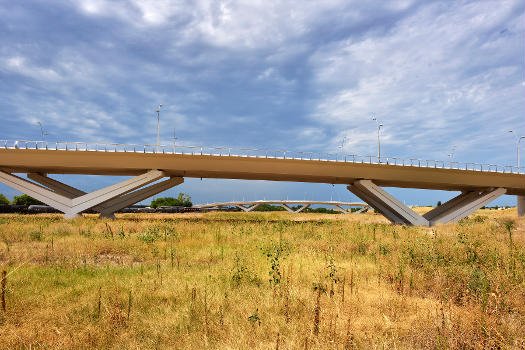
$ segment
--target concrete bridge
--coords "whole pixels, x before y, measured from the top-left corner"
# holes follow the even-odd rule
[[[518,196],[518,214],[525,215],[525,168],[481,164],[411,159],[319,153],[259,150],[181,146],[132,145],[83,143],[47,143],[32,141],[0,141],[0,181],[65,213],[65,218],[73,218],[86,209],[98,210],[102,217],[113,217],[114,212],[182,183],[184,177],[307,182],[337,184],[347,184],[350,191],[380,212],[392,222],[399,224],[431,226],[439,222],[445,223],[458,221],[502,195],[507,194]],[[424,215],[420,215],[383,190],[380,186],[457,191],[461,194]],[[48,174],[82,174],[134,176],[129,179],[108,187],[88,193],[50,178]],[[13,174],[27,173],[29,181]]]
[[[256,201],[239,201],[215,203],[196,205],[192,206],[195,208],[205,208],[236,207],[245,212],[251,212],[264,204],[277,205],[281,206],[290,213],[299,213],[308,208],[313,204],[330,205],[335,207],[335,209],[344,213],[353,213],[343,207],[347,206],[352,207],[362,207],[354,213],[360,213],[366,211],[369,207],[369,205],[365,203],[358,203],[334,201],[319,201],[297,200],[258,200]],[[293,204],[300,204],[299,208],[294,210],[290,205]]]

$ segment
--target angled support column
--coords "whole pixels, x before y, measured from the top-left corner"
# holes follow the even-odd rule
[[[115,218],[114,213],[117,211],[141,201],[180,184],[184,182],[183,178],[179,177],[174,177],[136,191],[112,199],[106,202],[91,208],[95,211],[99,212],[101,218]],[[85,192],[50,178],[42,174],[34,173],[30,173],[27,177],[51,189],[55,192],[71,199],[87,194]]]
[[[30,173],[26,175],[30,179],[41,184],[42,185],[47,187],[51,189],[56,193],[72,199],[86,194],[86,192],[60,182],[54,179],[48,177],[44,174],[38,173]]]
[[[293,213],[299,213],[301,212],[310,206],[310,204],[309,203],[302,206],[296,210],[295,210],[285,203],[280,203],[282,207],[284,207],[288,212]]]
[[[354,212],[353,213],[353,214],[357,214],[365,212],[369,209],[369,206],[364,206],[364,207]]]
[[[359,180],[347,187],[350,191],[377,210],[392,222],[397,224],[401,224],[425,226],[429,226],[429,221],[405,205],[369,180]]]
[[[339,205],[334,205],[335,208],[337,208],[335,209],[340,211],[344,214],[348,214],[351,213],[351,209],[350,211],[344,208]]]
[[[178,179],[168,183],[163,182],[164,185],[152,186],[129,196],[124,195],[148,184],[156,181],[165,176],[164,172],[157,170],[151,170],[146,173],[96,191],[87,194],[79,190],[39,174],[32,174],[31,177],[53,189],[47,188],[6,172],[0,171],[0,181],[7,185],[31,196],[65,213],[65,218],[72,218],[77,216],[84,210],[95,207],[107,215],[109,208],[115,208],[121,205],[130,203],[132,198],[142,200],[144,195],[150,193],[155,194],[154,191],[167,189],[165,186],[169,184],[177,183]]]
[[[478,191],[464,192],[456,197],[426,213],[424,216],[429,221],[432,226],[439,222],[441,223],[456,222],[466,217],[495,199],[506,193],[506,189],[502,188],[493,188],[483,191]]]
[[[310,207],[310,206],[309,202],[308,204],[306,204],[302,206],[298,209],[295,211],[293,212],[298,213],[299,213],[303,211],[309,207]]]
[[[517,204],[518,216],[525,216],[525,196],[517,196]]]
[[[58,194],[42,186],[38,185],[12,174],[0,170],[0,182],[1,182],[50,206],[65,213],[69,211],[71,204],[71,198]]]
[[[87,193],[76,188],[60,182],[54,179],[50,178],[43,174],[39,173],[30,173],[26,175],[30,179],[52,190],[56,193],[63,196],[71,199],[79,197]],[[104,204],[100,204],[91,208],[95,211],[100,212],[104,209]]]
[[[255,204],[251,206],[247,206],[240,204],[235,206],[239,208],[243,211],[246,212],[250,212],[254,210],[260,206],[262,204]]]
[[[293,213],[294,213],[294,210],[287,205],[288,204],[282,203],[281,202],[281,206],[285,208],[288,212]]]
[[[258,208],[261,204],[255,204],[248,208],[247,212],[250,212]]]
[[[184,182],[184,179],[180,177],[174,177],[149,186],[110,200],[104,203],[104,207],[100,212],[100,218],[115,218],[114,213],[117,211],[139,202],[180,184]]]

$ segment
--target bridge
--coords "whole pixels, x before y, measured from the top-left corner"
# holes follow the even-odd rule
[[[204,208],[208,209],[212,208],[229,207],[236,207],[245,212],[251,212],[264,204],[277,205],[281,206],[290,213],[299,213],[308,208],[313,204],[328,205],[334,206],[336,210],[346,214],[351,212],[344,208],[345,206],[354,207],[360,207],[362,208],[353,213],[360,213],[366,211],[369,207],[369,205],[365,203],[358,203],[334,201],[320,201],[298,200],[259,200],[255,201],[239,201],[215,203],[203,204],[192,206],[195,208]],[[290,206],[292,204],[299,204],[300,208],[295,209]]]
[[[516,167],[428,160],[302,152],[180,146],[136,145],[62,142],[50,143],[35,141],[0,141],[0,182],[29,195],[65,213],[66,219],[75,217],[88,208],[100,212],[100,217],[114,217],[114,212],[182,183],[185,177],[307,182],[313,183],[346,184],[349,190],[393,222],[398,224],[432,226],[438,223],[455,222],[467,216],[503,194],[516,195],[518,199],[518,213],[522,216],[525,211],[525,169]],[[460,195],[423,215],[419,215],[380,187],[392,187],[460,191]],[[48,174],[81,174],[134,176],[129,179],[90,193],[85,192],[51,178]],[[29,179],[21,178],[14,173],[25,173]]]

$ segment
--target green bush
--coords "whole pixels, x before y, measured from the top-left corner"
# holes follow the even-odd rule
[[[37,200],[32,197],[25,194],[23,194],[19,196],[15,196],[12,204],[15,205],[28,205],[26,206],[33,205],[41,205],[45,204]]]
[[[169,197],[163,197],[152,200],[150,207],[155,208],[162,206],[179,206],[190,207],[192,206],[191,197],[183,193],[179,193],[178,197],[177,198]]]
[[[0,194],[0,204],[6,204],[6,205],[10,204],[10,201],[2,194]]]
[[[254,210],[260,212],[275,211],[285,211],[285,208],[281,206],[267,204],[263,204],[261,205]]]

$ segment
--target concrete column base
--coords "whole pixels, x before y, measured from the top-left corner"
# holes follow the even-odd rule
[[[525,216],[525,196],[517,196],[517,204],[518,216]]]

